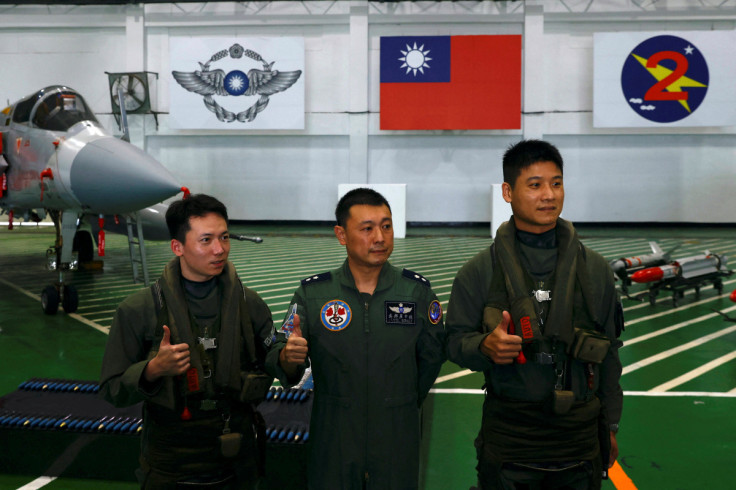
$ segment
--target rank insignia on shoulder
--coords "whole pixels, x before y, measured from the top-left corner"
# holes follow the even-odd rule
[[[430,285],[430,281],[421,275],[408,269],[403,269],[402,274],[405,277],[414,280],[423,284],[429,287]]]
[[[416,303],[412,302],[385,301],[385,320],[386,324],[397,325],[406,325],[410,326],[416,324]]]
[[[304,286],[311,284],[328,280],[331,278],[331,274],[328,270],[328,272],[310,276],[301,280],[301,284]]]
[[[443,313],[441,305],[438,300],[433,300],[430,304],[428,310],[428,317],[431,323],[436,325],[441,320]]]

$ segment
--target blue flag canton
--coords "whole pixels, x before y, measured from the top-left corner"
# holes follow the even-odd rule
[[[380,52],[380,83],[450,83],[450,66],[451,36],[399,36],[397,37],[381,37]]]

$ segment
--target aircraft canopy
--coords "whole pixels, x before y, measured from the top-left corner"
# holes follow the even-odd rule
[[[21,101],[16,106],[13,115],[13,122],[26,123],[30,120],[34,126],[42,129],[54,131],[66,131],[79,121],[91,121],[99,124],[96,118],[80,94],[70,88],[58,86],[54,87],[48,87]]]

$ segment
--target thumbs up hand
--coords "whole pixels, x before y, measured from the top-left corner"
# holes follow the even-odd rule
[[[522,337],[508,333],[511,317],[507,310],[502,312],[502,319],[495,329],[484,338],[480,345],[481,352],[492,360],[495,364],[511,364],[518,355],[522,347]]]
[[[173,376],[185,373],[190,368],[190,356],[189,347],[187,343],[175,344],[171,344],[171,335],[169,327],[165,325],[163,327],[163,336],[156,355],[147,365],[144,372],[144,375],[147,381],[152,382],[164,376]]]
[[[285,346],[281,351],[279,355],[279,362],[282,368],[290,379],[297,375],[299,366],[305,363],[308,353],[308,342],[302,335],[299,314],[294,314],[294,325],[293,331],[289,337]]]
[[[294,317],[294,327],[293,331],[289,337],[285,346],[280,355],[280,360],[283,365],[284,362],[296,366],[305,363],[308,351],[308,345],[307,341],[302,335],[300,324],[300,319],[298,313]]]

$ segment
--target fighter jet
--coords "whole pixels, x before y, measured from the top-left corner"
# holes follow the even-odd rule
[[[82,96],[72,88],[57,85],[44,88],[10,105],[0,112],[0,214],[8,213],[11,230],[14,215],[39,222],[48,215],[56,227],[56,240],[50,261],[59,274],[57,282],[44,288],[41,296],[43,310],[48,314],[55,314],[60,302],[67,314],[76,311],[78,304],[77,291],[72,285],[64,284],[64,272],[74,268],[72,257],[72,244],[84,216],[102,217],[106,215],[121,216],[139,211],[162,201],[184,190],[169,171],[154,159],[132,144],[112,136],[100,124]]]

